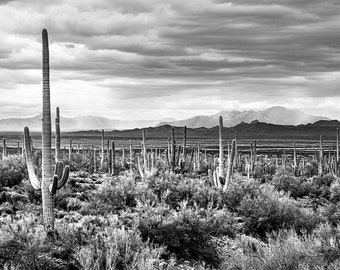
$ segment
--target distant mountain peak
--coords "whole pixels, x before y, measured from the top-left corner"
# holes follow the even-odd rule
[[[164,124],[169,124],[173,126],[185,126],[192,128],[196,128],[203,127],[210,128],[218,124],[218,117],[221,116],[223,117],[223,122],[224,126],[229,127],[235,126],[241,123],[252,123],[255,121],[279,125],[295,125],[313,123],[320,120],[330,120],[325,117],[309,115],[299,110],[293,109],[289,109],[285,107],[281,106],[274,106],[272,107],[258,111],[251,110],[245,111],[229,110],[231,111],[224,110],[214,115],[198,116],[178,121],[166,122],[161,123]]]

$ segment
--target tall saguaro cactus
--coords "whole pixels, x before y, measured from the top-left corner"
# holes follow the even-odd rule
[[[104,154],[104,129],[102,129],[101,136],[101,156],[100,167],[103,172],[104,170],[104,157],[105,159]]]
[[[183,165],[185,165],[186,158],[187,154],[187,148],[186,150],[187,146],[187,128],[188,127],[184,126],[183,131]]]
[[[337,128],[336,131],[336,160],[338,164],[339,161],[339,128]]]
[[[7,149],[6,140],[7,139],[3,138],[3,152],[2,156],[4,160],[5,158],[6,156],[7,158]]]
[[[25,127],[24,131],[25,141],[26,157],[29,176],[32,186],[36,189],[41,189],[42,193],[43,215],[44,224],[47,231],[54,231],[54,195],[57,189],[59,189],[64,186],[68,178],[69,172],[69,168],[67,165],[64,170],[63,162],[57,162],[54,175],[53,173],[51,141],[52,141],[51,122],[50,95],[49,66],[49,59],[48,36],[47,29],[42,29],[43,56],[42,54],[43,62],[43,94],[42,117],[42,179],[40,182],[34,171],[34,166],[30,143],[29,127]]]
[[[294,144],[293,157],[293,162],[294,172],[296,176],[297,168],[297,158],[296,147],[296,143],[294,140]]]
[[[219,164],[218,173],[219,177],[224,178],[224,161],[223,144],[223,120],[222,116],[219,116]]]
[[[146,129],[142,128],[142,149],[143,163],[143,167],[145,171],[147,168],[147,156],[146,141],[145,130]]]
[[[319,156],[318,171],[318,175],[321,176],[323,175],[323,152],[322,139],[322,135],[320,135],[319,144]]]
[[[175,129],[176,128],[172,127],[171,136],[171,164],[172,170],[174,170],[176,166],[176,151],[175,134]]]
[[[233,172],[233,167],[234,161],[236,150],[236,140],[234,139],[233,138],[231,146],[231,150],[230,155],[228,161],[227,175],[225,184],[223,190],[224,192],[227,191],[228,186],[231,180]]]
[[[111,161],[110,159],[111,165],[111,175],[114,175],[116,173],[115,164],[115,144],[113,140],[111,142]]]
[[[55,158],[57,162],[60,161],[61,161],[60,141],[60,122],[59,107],[57,107],[56,110],[55,128]]]

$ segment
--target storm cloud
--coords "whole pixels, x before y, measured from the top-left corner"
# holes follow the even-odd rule
[[[0,118],[40,114],[41,84],[41,30],[46,27],[49,32],[51,76],[51,86],[53,106],[59,106],[64,115],[70,116],[90,114],[122,119],[159,119],[169,117],[180,119],[202,114],[213,113],[223,110],[264,109],[275,104],[302,110],[306,112],[340,119],[340,108],[336,108],[340,101],[340,2],[336,0],[323,1],[311,0],[243,0],[231,1],[215,0],[171,1],[149,0],[101,0],[97,1],[85,0],[58,1],[28,0],[0,1],[0,90],[2,94],[0,101]]]

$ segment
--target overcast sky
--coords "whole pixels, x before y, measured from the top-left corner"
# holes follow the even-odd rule
[[[170,1],[150,0],[32,0],[7,1],[0,0],[0,118],[34,116],[41,112],[41,29],[48,28],[50,44],[51,90],[53,107],[59,106],[64,117],[89,114],[121,119],[159,119],[169,117],[180,119],[202,114],[213,114],[223,110],[260,110],[275,105],[280,105],[301,110],[308,113],[340,119],[340,0],[239,0],[235,1],[213,0],[174,0]]]

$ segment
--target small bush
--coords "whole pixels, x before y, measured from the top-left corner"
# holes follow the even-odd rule
[[[151,245],[147,242],[143,242],[137,230],[129,230],[107,227],[106,229],[93,238],[89,244],[81,248],[77,253],[77,257],[83,269],[87,270],[98,269],[112,269],[123,270],[127,269],[146,270],[160,269],[161,265],[166,265],[161,257],[165,250],[164,248]]]
[[[1,233],[0,238],[0,268],[8,267],[10,266],[19,269],[26,269],[30,270],[41,269],[58,269],[62,270],[73,269],[80,269],[80,265],[76,261],[74,257],[74,250],[69,246],[63,244],[65,239],[63,239],[59,242],[50,242],[46,236],[43,225],[32,217],[28,216],[15,221],[10,221],[6,224],[0,224],[0,229]]]
[[[165,246],[169,252],[175,254],[177,258],[187,260],[201,261],[216,266],[220,263],[217,251],[218,244],[212,237],[233,236],[235,232],[234,220],[231,214],[224,210],[208,209],[197,209],[187,208],[184,203],[179,211],[175,211],[166,206],[150,207],[140,207],[138,215],[138,227],[144,240],[149,239],[153,242]]]
[[[315,237],[304,234],[305,235],[300,236],[293,231],[281,231],[268,237],[268,243],[265,243],[251,237],[243,236],[237,237],[235,241],[230,241],[222,250],[222,256],[224,259],[221,269],[264,270],[274,269],[283,270],[289,269],[293,270],[306,269],[323,269],[326,264],[323,259],[322,255],[318,253],[319,244]],[[230,249],[230,245],[232,245],[233,249]]]
[[[0,180],[1,186],[6,187],[11,187],[20,184],[22,180],[26,177],[27,177],[27,172],[25,159],[20,155],[12,155],[7,157],[6,157],[1,161],[0,162]]]
[[[237,208],[237,213],[244,218],[244,228],[245,232],[253,235],[257,235],[264,239],[266,234],[281,229],[294,227],[296,229],[300,231],[310,231],[316,227],[321,221],[321,217],[307,209],[300,208],[300,205],[295,201],[282,192],[276,191],[273,186],[266,184],[259,188],[256,195],[246,195],[242,200]]]

